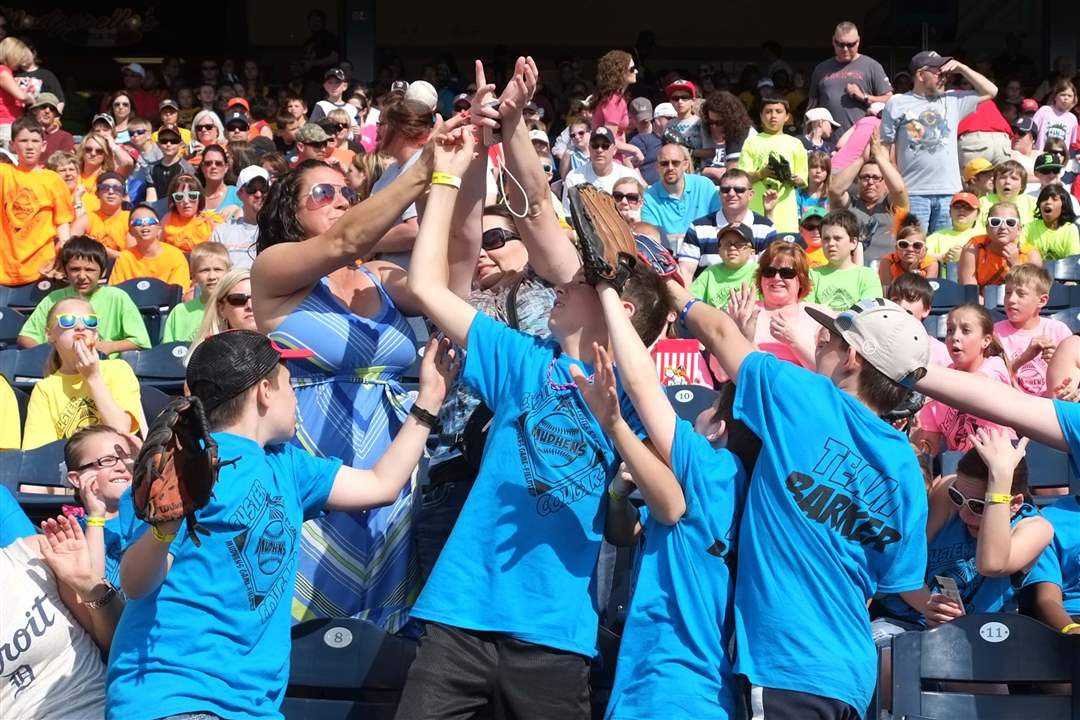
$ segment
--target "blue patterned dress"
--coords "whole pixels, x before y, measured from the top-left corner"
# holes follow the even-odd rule
[[[412,401],[398,380],[415,358],[415,338],[407,322],[375,276],[363,268],[379,291],[382,305],[375,318],[357,316],[332,294],[326,279],[321,280],[269,337],[286,347],[306,347],[316,354],[310,359],[287,361],[298,402],[296,443],[316,456],[341,458],[346,466],[369,468],[375,464],[401,427]],[[303,525],[299,566],[292,610],[294,622],[324,617],[359,617],[395,633],[405,624],[420,585],[412,538],[414,507],[413,487],[408,483],[393,504],[368,511],[328,513]]]

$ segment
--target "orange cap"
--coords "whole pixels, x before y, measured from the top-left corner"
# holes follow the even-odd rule
[[[979,209],[980,205],[978,198],[973,194],[968,192],[958,192],[951,199],[950,206],[959,202],[966,204],[975,209]]]

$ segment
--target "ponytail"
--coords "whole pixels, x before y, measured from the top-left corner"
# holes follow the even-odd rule
[[[983,352],[984,358],[999,357],[1005,365],[1011,378],[1013,371],[1011,361],[1000,340],[993,331],[994,320],[988,309],[982,305],[968,302],[954,307],[949,314],[950,318],[959,311],[967,311],[976,315],[983,333],[991,338],[990,342]]]

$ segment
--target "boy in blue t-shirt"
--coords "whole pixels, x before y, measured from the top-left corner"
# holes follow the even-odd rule
[[[411,476],[457,365],[447,343],[429,342],[422,365],[419,394],[401,430],[377,464],[370,471],[343,467],[340,460],[315,457],[288,443],[295,430],[296,400],[283,359],[311,357],[310,350],[280,348],[260,333],[238,329],[210,337],[190,356],[186,382],[192,394],[202,400],[223,464],[209,503],[195,514],[200,525],[209,532],[197,546],[184,528],[185,521],[163,522],[149,529],[137,523],[121,560],[120,575],[128,601],[112,642],[107,679],[108,718],[146,720],[190,713],[242,719],[280,717],[279,708],[288,679],[290,650],[290,607],[298,560],[300,524],[323,509],[358,510],[391,503]]]
[[[921,588],[926,560],[927,499],[918,462],[905,437],[879,417],[906,400],[910,383],[925,371],[930,355],[923,325],[895,304],[883,299],[866,300],[833,318],[812,308],[807,310],[822,326],[815,352],[817,374],[755,350],[729,316],[694,299],[671,282],[668,287],[682,308],[681,318],[736,383],[734,415],[762,440],[739,529],[735,610],[737,659],[734,671],[743,677],[747,714],[784,717],[858,718],[866,711],[876,681],[876,657],[866,605],[877,592],[905,592]]]
[[[596,290],[584,281],[578,260],[562,272],[549,318],[552,340],[544,340],[513,330],[481,313],[448,288],[448,238],[461,175],[469,168],[475,141],[468,130],[437,146],[433,181],[414,249],[408,285],[423,313],[457,345],[468,348],[462,378],[494,412],[476,481],[411,615],[427,622],[418,656],[412,665],[397,715],[398,720],[463,715],[497,703],[514,717],[588,718],[590,714],[588,676],[597,638],[596,567],[604,529],[605,491],[619,464],[615,449],[576,390],[570,370],[576,366],[592,371],[581,358],[591,356],[593,343],[608,345],[608,331]],[[637,263],[621,295],[639,335],[652,340],[660,333],[668,313],[658,276],[643,263]],[[514,142],[518,131],[504,122],[504,142]],[[562,232],[546,242],[568,242]]]
[[[621,416],[612,361],[602,347],[595,347],[597,376],[591,383],[577,367],[571,369],[579,389],[607,434],[613,439],[647,505],[641,516],[627,500],[628,490],[616,477],[609,489],[606,538],[617,545],[633,545],[643,531],[645,538],[634,595],[625,625],[612,693],[605,716],[608,720],[671,717],[724,720],[736,717],[737,689],[729,650],[734,621],[731,611],[736,550],[735,533],[747,490],[746,468],[752,468],[761,443],[740,423],[732,422],[728,448],[714,448],[713,442],[724,442],[729,427],[721,403],[713,403],[691,423],[678,418],[656,376],[653,358],[631,325],[616,291],[604,282],[599,291],[621,380],[655,448],[655,453],[640,440]],[[726,392],[728,415],[734,393]]]

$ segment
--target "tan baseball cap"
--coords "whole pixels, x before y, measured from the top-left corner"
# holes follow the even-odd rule
[[[922,323],[894,302],[880,298],[864,300],[833,317],[814,307],[806,307],[806,313],[831,332],[838,334],[876,369],[897,384],[909,388],[925,375],[930,357],[930,351],[927,333]]]

